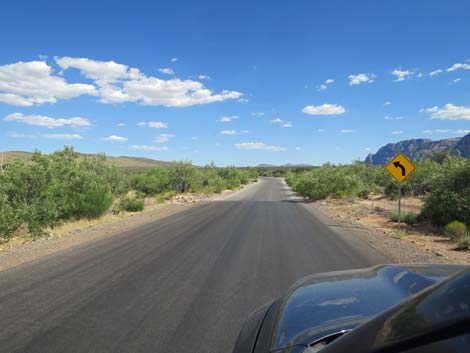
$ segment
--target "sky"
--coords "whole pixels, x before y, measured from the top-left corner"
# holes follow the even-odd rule
[[[387,143],[414,138],[444,139],[470,134],[470,2],[465,0],[415,0],[350,1],[344,0],[274,1],[51,1],[16,1],[2,2],[0,17],[0,151],[20,150],[50,152],[71,144],[79,152],[146,157],[161,160],[190,160],[201,166],[213,161],[219,165],[245,165],[298,163],[319,164],[327,162],[346,163],[364,157]]]

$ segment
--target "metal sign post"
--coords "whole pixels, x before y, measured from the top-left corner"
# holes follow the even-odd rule
[[[402,185],[401,185],[416,168],[412,162],[402,153],[399,153],[393,157],[384,168],[398,183],[398,231],[401,227],[401,203]]]

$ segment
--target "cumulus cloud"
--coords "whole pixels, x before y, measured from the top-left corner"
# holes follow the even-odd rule
[[[16,133],[12,133],[8,136],[15,138],[29,138],[33,139],[38,138],[51,139],[72,140],[84,139],[81,135],[77,134],[26,134]]]
[[[123,123],[118,123],[117,126],[119,127],[123,127],[126,125]]]
[[[307,106],[302,109],[302,112],[311,115],[338,115],[342,114],[346,112],[345,108],[339,105],[333,104],[324,104],[322,105],[317,106],[311,105]]]
[[[131,148],[136,150],[151,151],[158,151],[156,152],[162,151],[166,151],[169,149],[165,146],[157,146],[139,145],[132,145]]]
[[[159,134],[154,140],[154,142],[159,143],[164,143],[168,141],[173,138],[174,138],[174,135],[170,134]]]
[[[283,120],[279,118],[276,118],[269,121],[272,123],[279,124],[283,123]]]
[[[219,122],[226,123],[231,122],[236,119],[239,119],[239,116],[233,115],[235,116],[224,116],[220,118]]]
[[[158,71],[165,74],[170,75],[174,75],[175,73],[173,69],[169,68],[159,68]]]
[[[354,74],[348,76],[349,80],[349,84],[350,86],[357,85],[364,83],[373,83],[376,76],[374,74],[366,73],[362,73],[354,75]]]
[[[102,139],[107,141],[122,142],[127,142],[129,138],[115,135],[111,135]]]
[[[46,63],[42,61],[33,61],[31,62],[19,62],[12,64],[0,66],[0,102],[12,105],[23,106],[31,106],[36,104],[49,103],[54,103],[61,99],[68,99],[84,95],[97,95],[95,87],[89,84],[76,83],[72,84],[67,83],[62,77],[54,75],[51,67]]]
[[[151,121],[147,122],[140,122],[136,124],[139,126],[145,126],[157,129],[168,128],[168,124],[163,122],[157,121]]]
[[[318,91],[322,91],[327,89],[329,85],[335,82],[333,79],[327,79],[324,83],[320,84],[317,88]]]
[[[64,70],[71,68],[79,69],[85,77],[94,81],[98,88],[99,101],[103,103],[114,103],[135,102],[143,105],[180,107],[224,101],[228,99],[238,99],[242,97],[242,92],[224,90],[216,94],[204,86],[201,82],[174,78],[166,80],[144,74],[138,69],[110,61],[98,61],[86,58],[55,57],[57,64]]]
[[[446,70],[449,72],[450,72],[463,69],[464,70],[470,70],[470,63],[458,63],[454,64]]]
[[[203,80],[209,80],[211,79],[210,76],[206,75],[201,75],[203,74],[199,75],[198,74],[198,79]]]
[[[55,128],[63,126],[81,127],[90,126],[91,124],[87,119],[79,117],[65,118],[52,118],[47,116],[37,115],[24,115],[21,113],[14,113],[7,115],[4,119],[4,121],[9,122],[17,122],[26,124],[30,125],[39,126],[50,128]]]
[[[264,150],[277,152],[280,151],[285,151],[287,150],[283,147],[278,146],[268,145],[262,142],[246,142],[242,143],[239,143],[235,144],[235,147],[240,150]]]
[[[439,70],[435,70],[429,73],[429,76],[432,76],[430,77],[435,76],[440,74],[444,71],[442,69],[437,69]]]
[[[470,120],[470,107],[464,106],[458,106],[451,104],[447,104],[442,107],[435,106],[430,108],[425,109],[421,109],[420,112],[428,113],[431,117],[431,119],[457,120]]]
[[[293,127],[293,126],[292,122],[288,121],[290,122],[287,122],[283,124],[282,125],[283,128],[289,128]]]
[[[392,71],[392,75],[396,76],[396,81],[398,82],[403,81],[408,78],[416,72],[413,70],[405,70],[395,69]]]
[[[391,103],[390,101],[386,101],[384,104],[384,106],[388,106],[392,104]]]
[[[172,57],[170,61],[173,62],[177,62],[178,60],[178,58],[174,57],[173,58]]]
[[[404,134],[404,131],[402,130],[395,130],[397,131],[392,131],[391,134],[394,135],[399,135]]]

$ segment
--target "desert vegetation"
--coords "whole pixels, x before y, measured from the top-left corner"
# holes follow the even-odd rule
[[[108,212],[138,212],[144,209],[144,198],[151,196],[159,204],[179,193],[195,192],[200,193],[219,193],[226,189],[235,189],[258,177],[258,172],[254,169],[241,169],[233,167],[218,167],[213,164],[203,167],[197,167],[186,161],[175,162],[142,171],[130,171],[110,165],[104,155],[81,156],[70,147],[50,154],[34,153],[31,160],[15,159],[0,169],[0,238],[7,241],[20,231],[26,231],[33,237],[38,237],[44,234],[45,229],[52,228],[66,221],[98,218]]]
[[[468,229],[470,225],[470,160],[460,157],[445,155],[439,155],[433,159],[415,160],[416,170],[402,185],[402,195],[407,196],[415,196],[422,199],[423,205],[420,214],[409,211],[402,212],[402,220],[406,223],[411,225],[421,222],[429,222],[439,228],[443,233],[446,226],[452,228],[458,223],[461,231],[453,237],[462,248],[470,248]],[[361,162],[356,162],[349,165],[338,165],[326,164],[308,171],[294,172],[286,174],[286,180],[293,190],[310,199],[318,200],[329,197],[354,198],[366,198],[371,194],[382,194],[389,199],[396,199],[398,195],[398,186],[384,170],[382,166],[371,166]],[[396,221],[398,217],[397,213],[394,209],[389,215],[389,220]]]

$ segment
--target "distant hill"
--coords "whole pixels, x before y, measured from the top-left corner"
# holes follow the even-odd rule
[[[261,168],[308,168],[313,167],[312,165],[308,164],[296,164],[286,163],[288,164],[280,165],[262,164],[260,164],[256,167]]]
[[[139,157],[121,156],[117,157],[111,156],[106,156],[108,163],[115,166],[119,168],[131,170],[140,170],[149,169],[153,167],[160,166],[165,166],[169,165],[169,162],[155,160],[147,158]],[[33,153],[29,152],[17,151],[8,151],[3,153],[3,163],[6,164],[11,163],[14,159],[18,158],[23,159],[28,161],[31,160]]]
[[[364,162],[379,165],[383,165],[397,153],[401,152],[411,159],[420,159],[429,158],[438,153],[448,153],[465,157],[470,159],[470,134],[469,134],[461,138],[457,138],[438,140],[436,141],[428,139],[416,139],[406,140],[395,143],[390,143],[382,147],[374,154],[369,154],[366,158]]]

